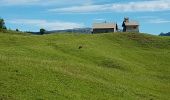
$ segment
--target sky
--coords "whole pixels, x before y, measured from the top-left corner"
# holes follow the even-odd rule
[[[169,25],[170,27],[170,0],[0,0],[0,18],[4,19],[7,27],[14,30],[18,28],[19,30],[24,31],[39,31],[40,28],[44,28],[47,30],[59,30],[66,29],[79,28],[92,27],[92,24],[96,22],[114,22],[118,24],[120,29],[122,28],[121,25],[123,21],[124,17],[129,17],[130,20],[134,20],[140,22],[140,32],[154,34],[156,35],[162,32],[169,32],[170,30]]]

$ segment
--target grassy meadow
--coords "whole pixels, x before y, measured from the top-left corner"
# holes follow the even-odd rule
[[[170,37],[162,37],[138,33],[118,33],[96,34],[66,34],[68,33],[61,34],[39,35],[35,35],[19,33],[6,32],[8,33],[0,33],[0,100],[166,100],[170,99]],[[82,46],[81,50],[78,46]]]

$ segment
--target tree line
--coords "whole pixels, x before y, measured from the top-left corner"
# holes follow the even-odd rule
[[[170,36],[170,32],[166,33],[163,33],[163,32],[158,35],[160,36]]]
[[[0,31],[8,30],[5,24],[5,20],[2,18],[0,18]],[[47,31],[43,28],[41,28],[39,32],[41,35],[45,34],[46,32]],[[14,30],[18,32],[19,32],[19,29]]]

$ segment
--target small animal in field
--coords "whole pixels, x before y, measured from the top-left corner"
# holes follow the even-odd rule
[[[79,46],[78,50],[79,49],[82,49],[83,47],[84,46]]]

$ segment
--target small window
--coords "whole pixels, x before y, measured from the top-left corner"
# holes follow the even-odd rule
[[[138,27],[136,26],[132,27],[135,29]]]

